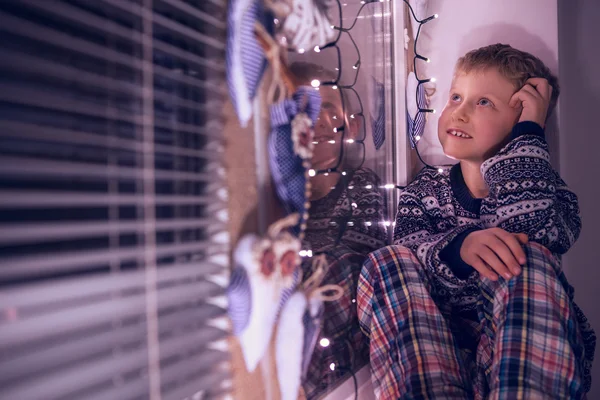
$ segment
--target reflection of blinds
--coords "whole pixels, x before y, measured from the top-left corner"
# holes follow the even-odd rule
[[[228,327],[224,312],[228,239],[225,223],[227,216],[220,115],[224,93],[225,0],[1,0],[0,5],[0,275],[0,399],[179,399],[214,398],[227,393],[230,383],[225,339]]]

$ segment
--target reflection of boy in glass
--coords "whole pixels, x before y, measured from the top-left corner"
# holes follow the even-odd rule
[[[321,336],[330,339],[330,345],[326,347],[316,346],[303,385],[307,399],[316,397],[348,375],[349,370],[357,370],[368,363],[368,347],[358,324],[355,299],[357,282],[361,267],[368,253],[386,245],[387,234],[383,219],[386,214],[379,180],[374,172],[361,166],[361,161],[364,157],[364,145],[358,142],[362,119],[349,117],[350,103],[343,90],[333,88],[329,85],[321,85],[319,91],[322,101],[321,110],[315,125],[314,148],[311,163],[315,171],[335,168],[337,172],[317,173],[311,180],[311,199],[304,246],[311,249],[314,254],[325,253],[328,261],[327,272],[321,284],[335,284],[343,287],[344,295],[338,301],[325,303]],[[305,63],[291,64],[290,70],[301,85],[308,85],[311,81],[330,82],[335,80],[337,75],[315,64]],[[303,265],[306,279],[311,273],[311,262],[309,258]],[[329,367],[333,362],[337,368],[333,371]]]
[[[314,128],[315,134],[313,156],[311,160],[312,168],[316,171],[336,168],[337,172],[327,174],[319,173],[311,178],[310,218],[307,224],[306,239],[307,244],[315,253],[340,243],[359,253],[366,254],[385,245],[387,237],[386,228],[383,224],[385,213],[385,203],[380,188],[380,180],[374,172],[360,165],[364,155],[364,145],[355,141],[358,137],[362,122],[361,118],[351,118],[348,111],[351,106],[344,90],[336,89],[329,85],[322,85],[319,89],[322,100],[321,110]],[[327,83],[335,80],[336,74],[312,63],[298,62],[291,65],[291,72],[301,84],[308,84],[314,79]],[[344,96],[344,107],[342,107],[342,96]]]

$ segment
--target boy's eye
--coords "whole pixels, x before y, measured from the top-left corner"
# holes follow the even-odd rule
[[[490,106],[492,105],[491,101],[487,100],[489,99],[483,98],[482,99],[478,101],[480,102],[477,104],[484,106]]]
[[[460,100],[460,96],[456,94],[452,94],[450,97],[451,100],[454,101],[458,101]]]

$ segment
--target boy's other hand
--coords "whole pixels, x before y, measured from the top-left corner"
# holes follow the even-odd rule
[[[529,78],[521,89],[514,94],[509,102],[509,106],[514,108],[520,105],[522,109],[519,122],[528,121],[532,121],[537,123],[544,129],[548,109],[553,89],[545,78]]]
[[[465,239],[460,250],[460,255],[464,262],[470,265],[482,275],[492,280],[496,281],[499,275],[503,276],[507,280],[521,273],[521,269],[520,265],[524,265],[526,261],[525,253],[521,245],[528,244],[528,239],[527,235],[523,233],[515,234],[510,233],[500,228],[491,228],[470,233]]]

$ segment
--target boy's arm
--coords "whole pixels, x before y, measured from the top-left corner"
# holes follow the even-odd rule
[[[552,252],[560,254],[565,253],[578,238],[581,228],[581,222],[577,197],[553,169],[549,161],[548,146],[544,138],[543,128],[535,122],[527,121],[519,123],[514,127],[511,141],[495,156],[486,161],[482,166],[481,171],[490,191],[487,199],[482,204],[481,212],[486,226],[499,227],[511,233],[526,233],[530,240],[542,244]]]
[[[449,280],[454,280],[453,276],[460,279],[467,279],[474,270],[460,259],[451,259],[444,257],[444,249],[452,242],[456,243],[455,239],[480,228],[474,225],[465,225],[448,228],[440,223],[435,225],[422,202],[428,199],[421,200],[413,193],[403,192],[400,196],[395,224],[393,243],[409,248],[422,263],[429,268],[433,269],[435,273]],[[437,203],[432,196],[431,201]],[[443,261],[448,268],[444,267]]]

